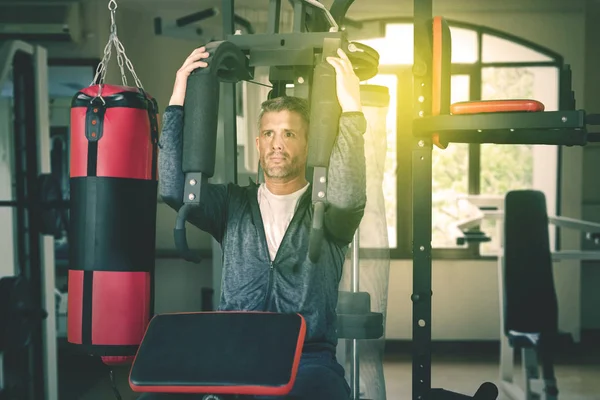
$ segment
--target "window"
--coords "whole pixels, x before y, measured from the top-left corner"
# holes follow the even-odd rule
[[[488,195],[500,195],[510,190],[535,188],[545,192],[550,214],[556,209],[558,146],[526,145],[513,145],[497,146],[484,143],[481,147],[481,160],[480,193]],[[554,67],[487,67],[482,69],[482,99],[508,99],[531,98],[541,101],[547,110],[558,110],[558,69]],[[495,254],[498,249],[497,237],[493,235],[493,241],[481,245],[481,253],[485,255]],[[485,220],[481,227],[484,232],[495,232],[495,221]],[[553,231],[550,240],[554,240]]]
[[[473,215],[476,210],[465,198],[469,195],[486,195],[503,197],[508,190],[534,188],[545,192],[550,213],[555,213],[558,202],[557,178],[559,154],[558,146],[452,144],[445,150],[434,148],[432,158],[433,186],[432,233],[433,256],[466,258],[497,254],[498,246],[494,221],[484,221],[480,229],[493,238],[491,242],[458,245],[455,225],[457,221]],[[558,110],[560,70],[563,61],[559,55],[525,40],[483,27],[449,21],[452,38],[451,102],[472,100],[532,98],[541,101],[547,110]],[[412,98],[413,29],[412,21],[400,20],[387,23],[385,37],[365,40],[355,39],[377,50],[380,55],[379,75],[365,83],[381,84],[390,88],[391,102],[388,113],[387,141],[388,145],[383,191],[385,198],[391,256],[395,258],[411,258],[412,210],[410,195],[411,156],[410,137]]]
[[[469,144],[453,144],[444,150],[433,149],[432,158],[432,191],[433,195],[432,202],[433,211],[432,244],[433,248],[457,248],[456,240],[448,231],[454,222],[465,217],[464,212],[464,202],[459,199],[468,193],[469,159]],[[451,75],[451,103],[469,100],[470,80],[470,75]]]
[[[482,63],[495,63],[506,62],[510,63],[523,62],[551,62],[555,61],[552,57],[526,46],[504,38],[499,37],[495,35],[482,34]]]

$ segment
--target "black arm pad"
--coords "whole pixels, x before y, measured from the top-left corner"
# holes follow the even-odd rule
[[[309,167],[313,167],[317,166],[328,167],[331,154],[339,128],[339,119],[341,115],[341,108],[338,102],[336,87],[336,74],[334,68],[326,62],[324,60],[314,68],[311,98],[311,111],[309,131],[309,141],[308,158],[307,163]]]
[[[209,56],[206,60],[208,67],[195,69],[188,78],[184,107],[184,131],[182,168],[183,172],[201,172],[208,178],[214,176],[217,129],[218,123],[220,88],[220,82],[235,82],[252,79],[252,69],[248,65],[248,60],[239,47],[228,41],[215,41],[209,43],[205,46]]]
[[[185,120],[184,120],[182,166],[183,172],[201,172],[208,177],[214,176],[219,104],[220,82],[209,70],[201,69],[191,74],[188,79],[184,107]]]

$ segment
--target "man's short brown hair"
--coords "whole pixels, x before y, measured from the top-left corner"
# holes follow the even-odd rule
[[[261,105],[261,110],[258,117],[258,127],[260,131],[260,125],[263,115],[268,112],[272,112],[289,111],[298,113],[306,124],[307,132],[310,122],[310,113],[309,102],[303,98],[291,96],[281,96],[264,101]]]

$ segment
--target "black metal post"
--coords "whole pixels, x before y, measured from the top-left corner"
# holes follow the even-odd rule
[[[300,33],[305,31],[306,13],[306,6],[303,0],[294,0],[293,3],[294,14],[293,23],[293,32]]]
[[[411,297],[413,308],[412,396],[412,400],[440,400],[477,398],[489,400],[497,398],[498,391],[494,385],[485,382],[473,397],[441,389],[431,389],[431,378],[432,284],[432,174],[433,130],[424,134],[420,131],[412,134],[412,197],[413,219],[413,293]],[[415,121],[431,116],[432,108],[433,23],[432,0],[414,0],[414,21],[413,114]],[[419,123],[413,123],[413,129],[419,130]]]
[[[236,118],[237,116],[236,83],[222,83],[223,103],[223,109],[222,113],[223,117],[224,143],[224,158],[226,170],[224,176],[226,182],[237,184],[237,127]],[[234,10],[234,6],[235,0],[222,0],[223,24],[223,37],[226,38],[234,33],[234,21],[235,17]]]
[[[281,0],[269,0],[268,17],[267,34],[279,33],[280,18],[281,8]]]
[[[17,247],[16,257],[18,268],[14,274],[25,279],[31,288],[31,301],[35,308],[42,309],[42,271],[40,247],[40,209],[34,202],[40,198],[38,183],[37,145],[35,99],[34,59],[32,55],[20,51],[15,54],[12,67],[13,73],[14,113],[13,125],[14,129],[14,156],[16,208],[16,232],[15,239]],[[26,348],[10,349],[3,354],[3,368],[6,372],[3,387],[8,393],[3,393],[7,398],[32,399],[43,398],[45,390],[44,380],[42,319],[34,319],[31,323],[31,341]]]
[[[210,8],[176,19],[175,23],[177,27],[183,27],[193,23],[205,20],[215,16],[217,14],[217,10],[214,8]]]
[[[431,266],[432,216],[432,142],[430,138],[413,136],[412,168],[413,246],[413,293],[411,297],[413,304],[413,334],[412,373],[413,377],[412,392],[412,399],[428,399],[431,391],[431,281],[432,277]],[[413,84],[414,118],[421,118],[431,113],[432,77],[431,73],[432,57],[432,48],[430,37],[432,14],[432,0],[414,0],[414,51]]]

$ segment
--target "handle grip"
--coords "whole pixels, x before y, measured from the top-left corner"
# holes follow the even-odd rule
[[[187,217],[193,206],[192,204],[184,204],[180,209],[177,215],[176,224],[174,231],[174,239],[176,247],[179,252],[184,259],[191,262],[196,263],[201,263],[202,258],[188,247],[187,238],[185,224]]]

